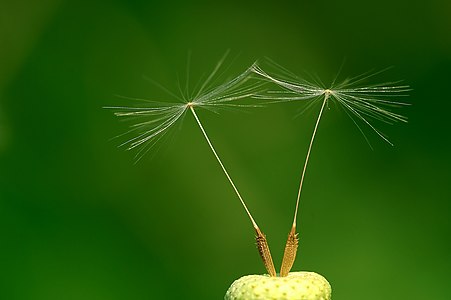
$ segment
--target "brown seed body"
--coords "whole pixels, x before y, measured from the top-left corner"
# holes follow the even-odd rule
[[[280,276],[283,277],[287,276],[291,269],[294,263],[296,256],[299,241],[295,226],[293,226],[288,236],[287,242],[285,247],[283,259],[280,272]]]
[[[256,229],[257,236],[256,234],[256,242],[258,251],[263,261],[264,265],[270,276],[275,277],[276,273],[274,265],[272,258],[266,238],[266,236],[262,233],[258,227]]]

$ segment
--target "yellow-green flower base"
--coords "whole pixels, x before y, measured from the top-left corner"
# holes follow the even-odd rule
[[[331,287],[328,281],[322,276],[313,272],[293,272],[284,277],[271,277],[268,275],[250,275],[244,276],[232,283],[225,296],[225,300],[331,300]]]

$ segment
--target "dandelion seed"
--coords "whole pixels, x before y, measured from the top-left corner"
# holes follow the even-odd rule
[[[272,276],[277,276],[265,236],[261,231],[249,210],[235,184],[224,165],[196,112],[197,107],[216,112],[220,109],[255,107],[262,107],[258,104],[237,103],[238,100],[254,97],[261,90],[262,82],[257,81],[249,82],[251,71],[251,67],[233,79],[217,84],[220,70],[228,54],[226,53],[206,79],[190,94],[188,90],[188,82],[183,90],[179,84],[180,97],[158,84],[157,85],[182,103],[177,104],[151,101],[140,99],[134,99],[142,102],[147,105],[135,107],[107,107],[114,110],[116,116],[128,118],[132,123],[129,130],[121,136],[128,135],[134,136],[120,145],[130,150],[138,148],[136,159],[138,161],[185,116],[187,111],[191,112],[203,135],[226,177],[240,201],[256,232],[257,247],[268,273]]]
[[[301,193],[308,163],[315,138],[325,108],[329,101],[338,103],[358,128],[370,146],[369,141],[357,121],[357,119],[369,127],[386,142],[393,145],[370,121],[375,120],[390,124],[397,122],[407,122],[407,117],[389,110],[408,105],[407,103],[392,100],[393,97],[405,96],[406,92],[410,91],[410,87],[406,85],[399,85],[395,82],[365,86],[361,83],[379,73],[366,73],[346,80],[335,85],[336,77],[329,88],[325,88],[320,79],[314,84],[300,78],[283,68],[269,61],[270,64],[278,69],[279,74],[271,75],[265,71],[257,64],[252,67],[252,71],[266,80],[274,83],[281,87],[282,91],[269,91],[255,97],[276,102],[310,101],[306,108],[311,108],[315,103],[322,102],[310,141],[301,175],[297,196],[292,227],[289,233],[279,276],[287,276],[294,263],[298,245],[298,235],[296,231],[297,217]]]

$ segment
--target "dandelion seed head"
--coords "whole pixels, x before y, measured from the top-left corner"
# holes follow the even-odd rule
[[[258,95],[255,98],[270,100],[270,103],[287,102],[308,102],[306,109],[310,109],[322,96],[326,102],[332,101],[338,104],[357,127],[371,147],[371,145],[360,124],[362,123],[375,132],[378,136],[391,145],[393,145],[383,133],[373,125],[373,121],[377,121],[391,125],[398,122],[407,122],[407,117],[394,111],[410,104],[400,101],[394,100],[395,97],[401,97],[406,96],[406,93],[412,89],[407,85],[402,85],[397,82],[389,82],[382,84],[376,84],[364,85],[368,79],[386,70],[373,73],[368,72],[342,81],[336,84],[336,77],[329,88],[324,88],[322,82],[316,78],[314,83],[301,78],[271,61],[265,61],[274,72],[265,71],[259,64],[254,64],[251,71],[265,81],[274,83],[282,89],[280,90],[269,90]]]
[[[215,66],[210,74],[203,80],[199,81],[191,91],[188,84],[189,74],[187,74],[187,82],[184,89],[182,89],[179,82],[179,94],[173,92],[169,89],[149,78],[145,78],[178,102],[168,101],[156,101],[138,98],[121,97],[134,102],[134,106],[127,106],[105,107],[114,110],[114,115],[123,119],[130,124],[129,130],[116,137],[125,140],[118,146],[130,150],[137,149],[137,153],[134,161],[138,161],[176,127],[176,124],[180,124],[186,114],[186,111],[195,107],[200,108],[218,113],[219,110],[228,109],[261,107],[261,105],[240,103],[238,101],[245,98],[250,98],[255,95],[261,90],[262,82],[255,80],[250,80],[251,69],[249,68],[237,76],[227,80],[221,80],[223,73],[221,70],[227,56],[228,51],[219,61]]]

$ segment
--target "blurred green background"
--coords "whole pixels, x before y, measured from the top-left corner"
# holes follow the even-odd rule
[[[175,90],[178,74],[184,74],[189,50],[192,54],[190,71],[193,81],[212,68],[227,49],[238,55],[229,72],[240,72],[258,58],[267,56],[299,74],[307,70],[330,82],[345,58],[344,76],[396,66],[375,79],[379,82],[402,79],[413,88],[408,99],[413,105],[403,111],[410,119],[407,125],[379,126],[396,145],[392,148],[366,129],[375,148],[373,152],[347,116],[333,108],[325,114],[314,148],[303,193],[300,216],[301,245],[294,270],[312,270],[325,275],[332,284],[334,300],[367,299],[449,299],[451,259],[450,125],[451,1],[281,1],[267,2],[197,1],[124,1],[4,0],[0,2],[0,299],[221,299],[231,282],[243,275],[265,272],[254,246],[252,227],[190,115],[185,118],[183,126],[162,148],[134,166],[132,153],[117,148],[119,141],[109,139],[125,131],[127,126],[101,107],[128,103],[114,95],[153,99],[167,96],[141,77],[145,75]],[[293,120],[300,105],[281,105],[248,113],[224,112],[219,116],[202,110],[198,113],[260,226],[268,236],[276,266],[280,265],[285,240],[290,227],[300,170],[314,122],[314,112]]]

